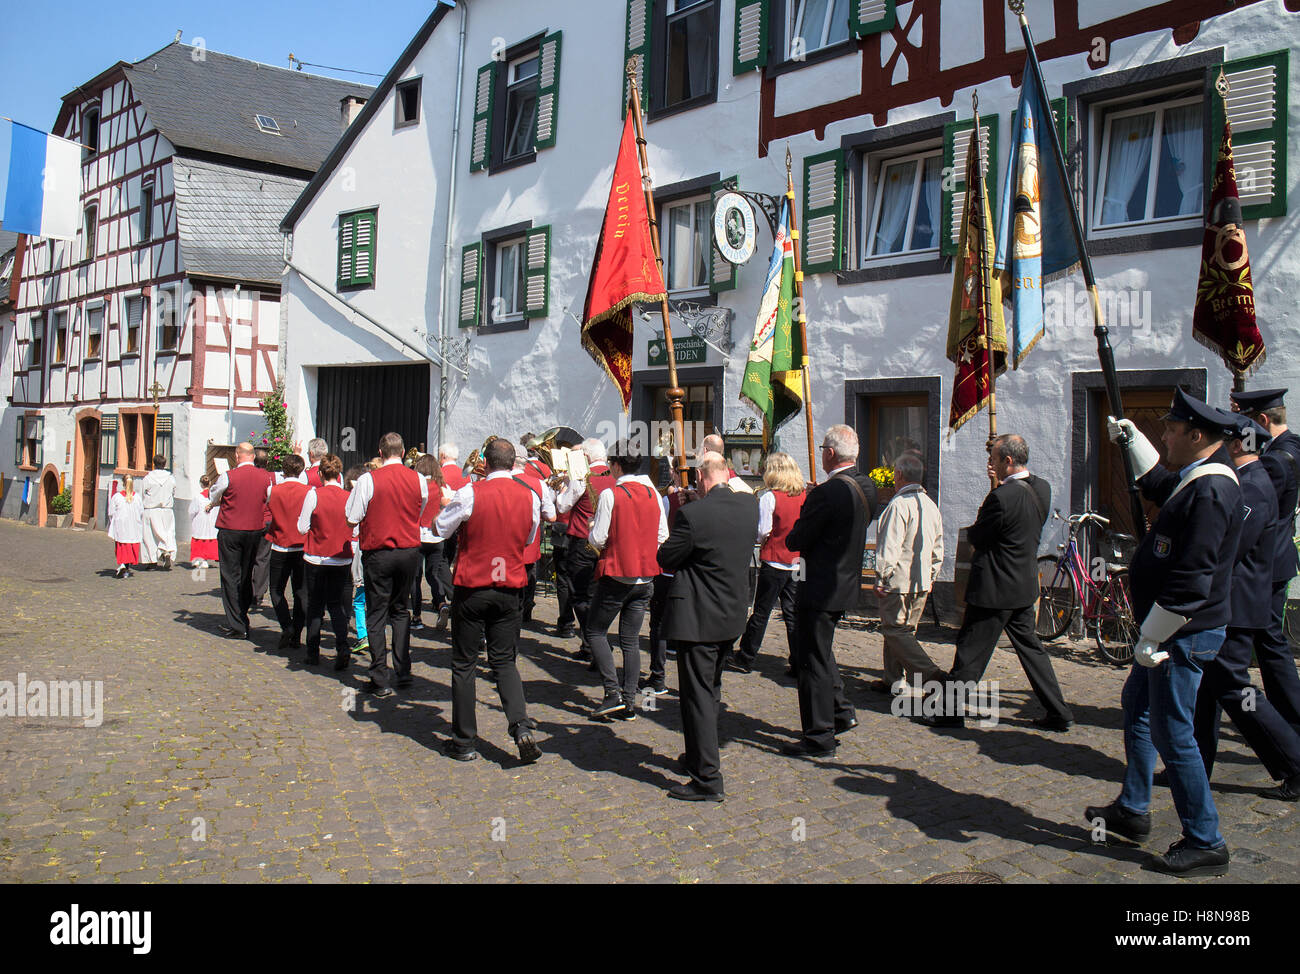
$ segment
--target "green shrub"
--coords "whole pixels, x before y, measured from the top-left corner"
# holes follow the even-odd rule
[[[64,515],[72,513],[72,496],[70,488],[65,486],[62,492],[57,495],[51,500],[49,513],[56,515]]]

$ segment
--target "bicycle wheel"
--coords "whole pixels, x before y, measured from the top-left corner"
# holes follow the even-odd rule
[[[1103,584],[1097,606],[1095,638],[1098,649],[1103,658],[1114,665],[1127,665],[1132,662],[1134,647],[1139,637],[1139,627],[1134,619],[1130,597],[1127,570],[1120,570],[1112,573]]]
[[[1040,594],[1037,611],[1036,631],[1041,640],[1054,640],[1065,633],[1073,619],[1077,604],[1077,595],[1070,575],[1059,562],[1056,557],[1045,555],[1038,559]]]

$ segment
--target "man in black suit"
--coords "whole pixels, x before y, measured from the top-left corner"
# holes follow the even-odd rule
[[[721,679],[725,654],[745,629],[749,604],[748,573],[758,521],[758,502],[752,494],[734,492],[726,486],[730,473],[722,456],[708,452],[699,459],[698,478],[701,498],[682,507],[667,540],[658,549],[658,560],[663,571],[673,573],[663,634],[677,654],[680,698],[685,746],[685,768],[691,782],[674,786],[668,792],[673,799],[722,802],[724,795],[718,740]]]
[[[1050,660],[1036,634],[1036,604],[1039,594],[1037,555],[1041,533],[1050,511],[1051,485],[1027,471],[1029,450],[1023,438],[1010,433],[993,439],[987,471],[1000,485],[988,494],[967,536],[974,549],[962,625],[957,636],[955,658],[944,689],[944,705],[955,704],[956,711],[924,718],[924,722],[937,727],[964,726],[964,688],[982,679],[1001,633],[1005,630],[1034,691],[1048,712],[1034,721],[1037,727],[1065,733],[1074,721],[1063,697]]]
[[[783,747],[783,753],[793,756],[830,756],[836,752],[836,736],[858,725],[853,707],[845,695],[833,651],[834,630],[845,611],[858,606],[866,531],[877,510],[876,485],[856,468],[859,447],[857,434],[848,426],[835,425],[828,430],[822,445],[822,464],[829,479],[809,492],[799,517],[787,535],[787,548],[800,554],[801,577],[797,594],[798,615],[796,648],[798,692],[802,732],[799,740]]]

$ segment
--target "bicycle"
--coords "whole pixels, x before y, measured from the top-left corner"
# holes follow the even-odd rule
[[[1068,517],[1069,533],[1067,541],[1058,545],[1059,555],[1040,555],[1038,562],[1040,589],[1036,628],[1038,635],[1045,640],[1057,639],[1068,630],[1081,606],[1085,633],[1091,631],[1099,652],[1106,661],[1116,665],[1126,665],[1132,661],[1134,646],[1139,637],[1139,628],[1135,621],[1129,591],[1127,564],[1136,546],[1136,540],[1130,535],[1109,531],[1109,520],[1093,511]],[[1098,556],[1093,559],[1094,567],[1091,572],[1082,559],[1078,537],[1090,522],[1103,530]],[[1057,509],[1053,515],[1053,520],[1065,520]]]

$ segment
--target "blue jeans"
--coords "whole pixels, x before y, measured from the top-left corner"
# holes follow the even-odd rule
[[[355,588],[353,604],[358,643],[368,641],[368,633],[366,623],[366,601],[364,584]]]
[[[1216,657],[1226,635],[1222,627],[1169,640],[1160,647],[1170,655],[1161,665],[1149,668],[1135,663],[1121,693],[1124,716],[1124,738],[1127,767],[1119,804],[1130,813],[1144,814],[1149,810],[1156,753],[1161,756],[1167,770],[1171,794],[1183,827],[1184,836],[1190,846],[1207,850],[1225,845],[1204,764],[1194,736],[1193,719],[1203,665]]]

